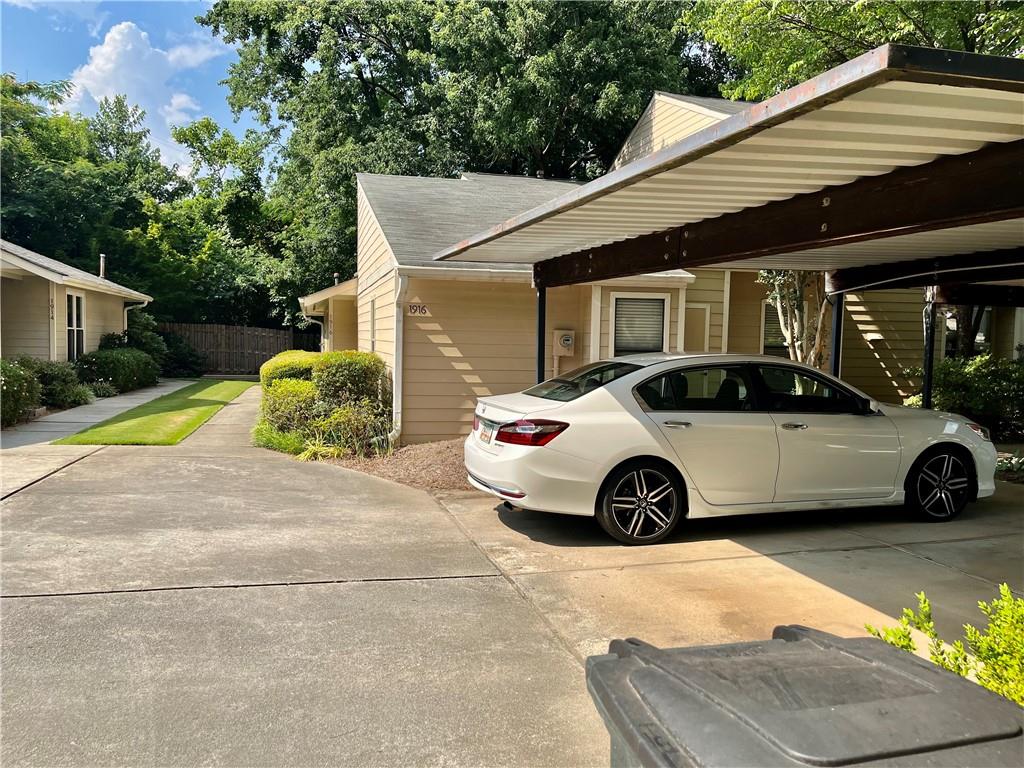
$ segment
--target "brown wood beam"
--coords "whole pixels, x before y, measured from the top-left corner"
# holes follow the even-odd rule
[[[826,292],[831,293],[840,293],[854,290],[923,287],[949,281],[960,283],[1015,279],[1024,277],[1024,247],[940,257],[919,259],[835,270],[826,274]]]
[[[767,256],[1024,216],[1024,139],[1012,142],[993,144],[971,153],[944,157],[923,165],[898,169],[882,176],[862,178],[856,181],[629,240],[564,255],[534,264],[535,284],[551,287],[677,268],[687,269]],[[673,256],[671,245],[678,244]]]
[[[953,305],[970,305],[993,306],[1024,307],[1024,286],[985,285],[981,284],[944,284],[936,287],[935,294],[935,301],[940,304]]]

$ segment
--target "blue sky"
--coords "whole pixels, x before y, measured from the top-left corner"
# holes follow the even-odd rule
[[[66,108],[92,115],[100,98],[122,93],[145,109],[152,139],[168,162],[186,162],[187,154],[170,138],[170,126],[185,124],[206,115],[238,132],[254,123],[246,116],[236,125],[226,101],[227,89],[218,83],[226,77],[228,66],[237,59],[236,53],[193,20],[210,6],[205,2],[164,1],[86,2],[50,2],[43,0],[4,0],[0,6],[2,33],[0,63],[3,72],[14,72],[19,79],[45,81],[68,79],[75,83],[75,95]]]

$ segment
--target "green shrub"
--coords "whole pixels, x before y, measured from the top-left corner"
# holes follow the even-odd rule
[[[41,386],[41,403],[49,408],[64,409],[86,404],[92,400],[92,394],[89,388],[81,386],[74,363],[69,362],[40,360],[25,356],[18,361],[21,366],[33,373]]]
[[[374,353],[351,351],[323,353],[313,364],[312,378],[323,401],[333,407],[341,407],[351,403],[366,401],[383,406],[390,401],[387,395],[389,389],[388,373],[384,362]]]
[[[264,448],[294,455],[300,455],[305,449],[305,438],[299,432],[283,432],[276,429],[266,421],[261,418],[254,427],[251,433],[253,445]]]
[[[101,349],[115,349],[127,347],[126,333],[111,332],[102,334],[100,338],[98,348]]]
[[[103,382],[110,383],[119,393],[157,384],[159,367],[152,357],[139,349],[125,348],[99,350],[82,356],[76,363],[79,379],[88,384]]]
[[[1024,360],[1009,360],[988,355],[982,355],[971,358],[948,358],[935,364],[933,382],[933,404],[936,409],[961,414],[989,428],[996,440],[1011,440],[1024,436]],[[903,401],[905,405],[920,406],[922,402],[920,394]],[[909,372],[916,376],[922,375],[920,369]]]
[[[106,381],[99,381],[89,384],[88,386],[94,396],[98,398],[106,398],[115,396],[118,394],[118,390],[110,383]]]
[[[202,376],[206,369],[206,356],[195,349],[181,336],[172,332],[161,333],[167,348],[161,372],[164,376],[174,378],[189,378]]]
[[[915,629],[923,633],[929,640],[929,654],[932,661],[943,668],[962,676],[972,675],[980,685],[1024,706],[1024,599],[1015,597],[1006,583],[999,586],[999,596],[989,603],[979,602],[978,606],[988,621],[988,627],[983,631],[970,624],[964,625],[966,645],[960,639],[949,645],[939,638],[932,616],[930,603],[924,592],[918,593],[918,612],[905,608],[897,627],[878,629],[866,624],[869,633],[896,647],[912,652],[916,650],[911,630]]]
[[[309,424],[306,433],[312,437],[319,439],[329,445],[341,447],[357,456],[381,455],[390,451],[390,446],[387,439],[391,428],[391,423],[388,413],[371,401],[366,399],[334,409],[329,415]]]
[[[263,364],[260,368],[260,380],[264,389],[268,388],[272,382],[281,379],[290,379],[311,380],[314,362],[320,357],[321,353],[298,350],[289,350],[280,353]]]
[[[157,322],[150,314],[136,310],[128,312],[128,322],[125,337],[127,346],[145,352],[157,363],[158,369],[162,367],[168,351],[167,345],[157,330]]]
[[[294,379],[279,379],[272,382],[263,393],[261,406],[263,419],[276,429],[283,432],[296,431],[304,431],[307,426],[323,415],[324,409],[317,396],[316,388],[312,382]]]
[[[29,409],[38,407],[40,403],[41,387],[34,374],[16,362],[10,360],[0,359],[0,422],[4,428],[15,424]]]

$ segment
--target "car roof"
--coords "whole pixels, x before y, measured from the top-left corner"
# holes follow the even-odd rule
[[[608,362],[626,362],[646,367],[659,364],[678,361],[725,362],[750,362],[783,363],[817,369],[782,357],[758,354],[718,353],[645,353],[641,354],[615,356]]]

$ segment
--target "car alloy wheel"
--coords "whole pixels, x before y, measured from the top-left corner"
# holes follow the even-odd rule
[[[950,453],[940,453],[928,459],[919,469],[916,478],[916,491],[918,506],[930,519],[941,520],[953,519],[969,502],[971,473],[959,457]]]
[[[638,466],[628,468],[613,478],[608,487],[599,520],[607,532],[617,539],[626,543],[651,543],[667,536],[679,518],[680,495],[676,482],[659,469]]]

